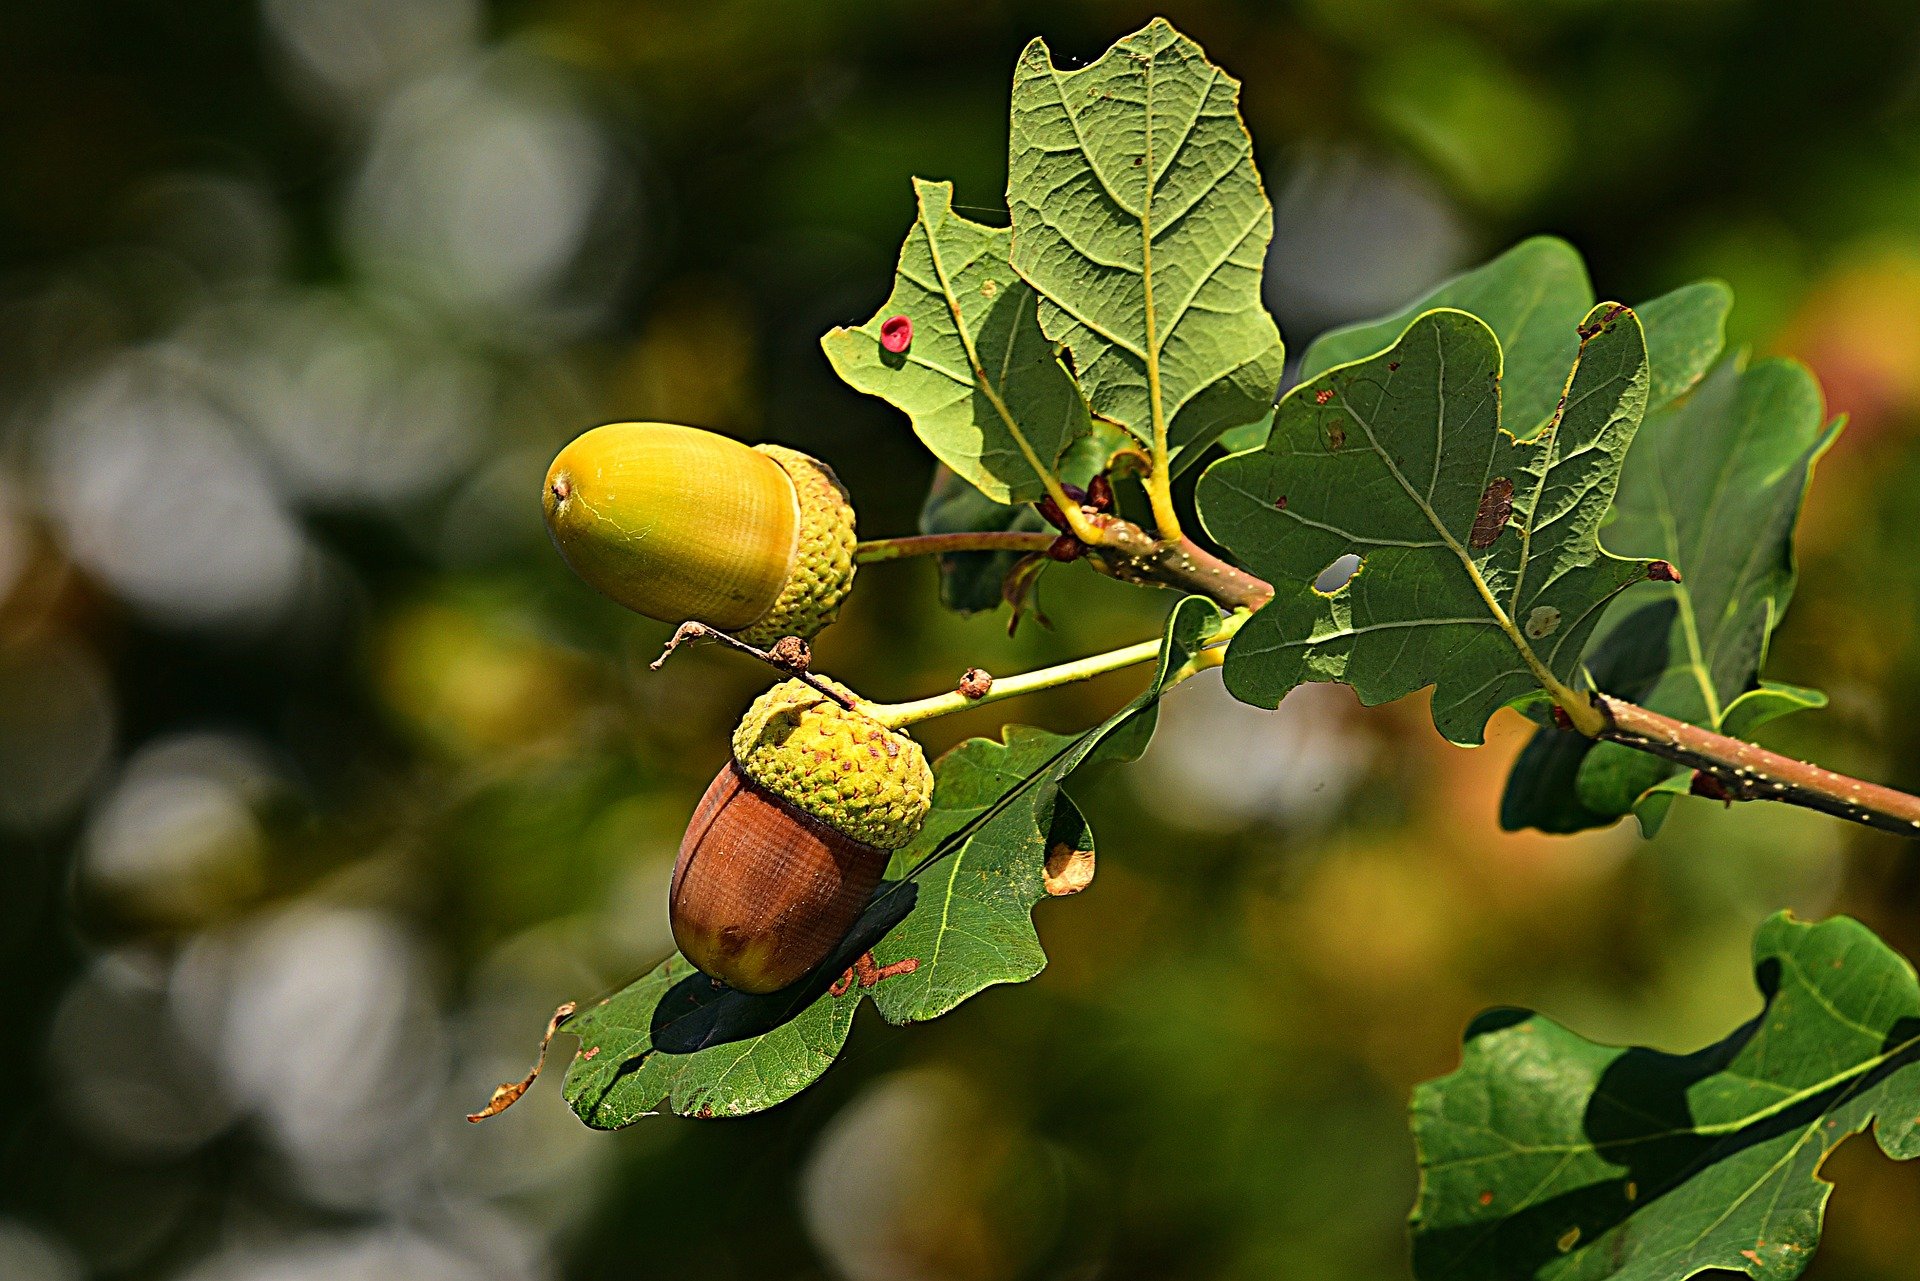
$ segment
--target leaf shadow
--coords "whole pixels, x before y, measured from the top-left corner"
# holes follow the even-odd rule
[[[1581,1188],[1536,1202],[1498,1220],[1420,1232],[1414,1240],[1415,1273],[1428,1281],[1454,1276],[1533,1278],[1580,1246],[1589,1245],[1717,1164],[1774,1139],[1804,1131],[1893,1074],[1920,1061],[1920,1018],[1900,1018],[1883,1040],[1879,1053],[1891,1056],[1866,1073],[1818,1091],[1729,1134],[1698,1134],[1689,1099],[1693,1087],[1726,1070],[1764,1025],[1779,989],[1780,962],[1769,958],[1755,974],[1766,1002],[1761,1014],[1722,1041],[1691,1054],[1675,1055],[1639,1047],[1624,1051],[1602,1073],[1582,1119],[1584,1137],[1617,1173]],[[1487,1011],[1468,1030],[1467,1041],[1510,1028],[1533,1016],[1526,1010]]]
[[[911,912],[918,896],[918,884],[911,881],[885,881],[878,887],[848,935],[828,957],[796,983],[773,993],[751,994],[732,989],[697,971],[668,989],[652,1012],[651,1049],[665,1054],[692,1054],[711,1047],[765,1035],[797,1016],[827,992],[855,960],[867,952]]]

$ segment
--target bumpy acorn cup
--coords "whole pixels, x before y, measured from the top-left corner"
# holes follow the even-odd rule
[[[787,634],[809,638],[833,619],[853,580],[854,515],[845,492],[829,467],[804,454],[775,445],[752,447],[713,432],[666,423],[616,423],[589,430],[561,450],[548,471],[543,505],[549,530],[564,559],[587,584],[634,611],[666,622],[700,621],[763,647]]]
[[[670,889],[670,920],[678,947],[699,969],[741,991],[764,994],[791,985],[821,963],[848,934],[879,883],[892,851],[911,843],[930,807],[933,778],[916,741],[834,701],[797,679],[770,689],[751,706],[733,737],[733,758],[709,786],[683,838]]]

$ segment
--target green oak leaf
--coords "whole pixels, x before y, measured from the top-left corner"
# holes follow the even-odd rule
[[[914,914],[873,950],[880,967],[912,962],[914,969],[875,987],[875,1004],[890,1022],[921,1021],[942,1015],[990,984],[1026,981],[1039,973],[1046,963],[1029,912],[1046,894],[1043,881],[1047,851],[1085,831],[1086,822],[1058,788],[1073,772],[1091,763],[1130,761],[1144,752],[1157,719],[1158,702],[1172,673],[1199,649],[1220,625],[1220,611],[1202,597],[1187,597],[1168,619],[1156,673],[1142,693],[1101,725],[1072,739],[1021,726],[1008,726],[1004,747],[989,740],[970,740],[971,753],[959,759],[950,753],[936,793],[936,808],[915,844],[896,855],[889,874],[904,876],[949,836],[1039,770],[1044,781],[1032,788],[1017,820],[995,821],[920,877],[920,902]]]
[[[1920,989],[1913,968],[1858,922],[1843,917],[1812,925],[1780,914],[1760,926],[1752,950],[1764,1011],[1716,1045],[1685,1055],[1596,1044],[1535,1013],[1511,1010],[1483,1014],[1469,1029],[1460,1069],[1416,1089],[1411,1110],[1422,1179],[1413,1219],[1414,1269],[1421,1281],[1681,1281],[1719,1268],[1769,1281],[1799,1277],[1811,1261],[1832,1187],[1818,1172],[1835,1147],[1872,1124],[1881,1150],[1898,1161],[1920,1156]]]
[[[1036,323],[1036,294],[1008,265],[1009,230],[974,223],[953,213],[951,184],[914,180],[918,216],[901,252],[894,289],[873,318],[856,328],[838,327],[823,336],[822,347],[836,372],[854,388],[884,398],[909,416],[916,434],[941,461],[997,503],[1031,501],[1044,495],[1043,475],[1051,475],[1064,451],[1091,428],[1086,404],[1058,352]],[[881,344],[881,324],[896,315],[911,321],[911,340],[904,352],[890,352]]]
[[[1793,533],[1815,465],[1840,430],[1827,422],[1817,381],[1801,364],[1780,358],[1753,364],[1731,357],[1720,363],[1688,399],[1648,418],[1627,456],[1606,541],[1622,554],[1664,558],[1682,569],[1682,582],[1639,584],[1612,605],[1596,631],[1589,659],[1594,686],[1667,715],[1737,736],[1789,712],[1825,704],[1821,693],[1757,680],[1772,632],[1783,616],[1794,589]],[[1543,727],[1517,759],[1502,805],[1502,825],[1565,832],[1610,823],[1632,811],[1650,836],[1688,780],[1684,772],[1656,757]]]
[[[835,995],[817,983],[803,985],[803,993],[753,996],[717,986],[677,953],[643,977],[562,1025],[581,1042],[564,1078],[563,1095],[580,1120],[597,1129],[616,1129],[632,1124],[665,1103],[675,1114],[702,1117],[742,1115],[766,1109],[794,1095],[820,1077],[844,1046],[862,994],[856,986]]]
[[[1493,330],[1503,349],[1503,419],[1518,432],[1550,417],[1565,386],[1565,373],[1578,351],[1577,325],[1596,302],[1583,259],[1572,246],[1557,238],[1542,236],[1525,240],[1489,262],[1444,282],[1391,316],[1329,331],[1311,343],[1303,359],[1299,377],[1308,381],[1336,366],[1371,355],[1391,345],[1418,314],[1442,307],[1474,313]],[[1636,307],[1646,339],[1650,362],[1649,413],[1688,391],[1705,373],[1721,350],[1732,293],[1722,282],[1702,280]],[[1242,428],[1223,442],[1230,450],[1256,447],[1264,438],[1264,428]]]
[[[1273,707],[1292,687],[1307,681],[1345,681],[1370,705],[1434,684],[1432,716],[1441,733],[1458,744],[1479,744],[1488,718],[1502,705],[1545,686],[1541,669],[1563,684],[1573,680],[1587,639],[1609,599],[1647,575],[1647,561],[1617,558],[1601,548],[1597,535],[1645,402],[1649,363],[1637,318],[1629,308],[1597,307],[1586,320],[1560,415],[1517,440],[1501,426],[1501,350],[1493,332],[1478,318],[1453,309],[1423,313],[1389,351],[1327,371],[1287,393],[1264,448],[1219,460],[1202,476],[1196,501],[1209,533],[1275,586],[1277,595],[1235,636],[1226,661],[1226,686],[1244,702]],[[1358,572],[1334,591],[1317,591],[1314,579],[1349,552],[1361,557]]]
[[[1048,852],[1059,845],[1091,855],[1092,843],[1086,820],[1060,787],[1075,771],[1095,764],[1135,759],[1147,745],[1168,680],[1219,628],[1221,614],[1210,601],[1190,596],[1168,618],[1158,668],[1142,693],[1102,724],[1076,737],[1009,725],[1003,742],[976,737],[936,761],[934,808],[917,842],[894,857],[890,875],[845,943],[813,973],[783,992],[753,996],[717,985],[679,955],[563,1024],[580,1041],[562,1090],[580,1120],[598,1129],[620,1128],[665,1105],[681,1116],[738,1116],[770,1108],[810,1085],[831,1066],[845,1044],[856,1008],[869,994],[883,1017],[899,1024],[938,1017],[991,985],[1027,981],[1046,963],[1030,912],[1044,896]],[[871,952],[864,972],[852,963]]]
[[[1711,368],[1725,347],[1725,323],[1732,306],[1732,291],[1723,281],[1705,280],[1682,286],[1636,307],[1647,338],[1650,366],[1648,413],[1656,412],[1695,387]]]
[[[1252,142],[1237,112],[1238,82],[1208,62],[1200,47],[1158,18],[1083,69],[1056,68],[1044,40],[1033,40],[1022,53],[1014,78],[1008,192],[1014,268],[1040,293],[1039,323],[1048,336],[1066,345],[1091,408],[1150,450],[1161,435],[1174,470],[1193,461],[1225,430],[1260,419],[1270,409],[1285,365],[1279,332],[1261,301],[1261,278],[1272,229],[1272,211],[1254,163]]]

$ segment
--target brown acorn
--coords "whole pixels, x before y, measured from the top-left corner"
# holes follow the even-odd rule
[[[857,710],[848,710],[800,680],[788,680],[757,699],[733,737],[733,758],[708,787],[684,835],[670,889],[670,919],[679,950],[701,970],[743,992],[764,993],[785,988],[818,966],[849,933],[881,879],[893,851],[912,842],[930,807],[932,776],[918,743]]]

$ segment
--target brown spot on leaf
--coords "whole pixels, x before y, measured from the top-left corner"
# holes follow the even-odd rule
[[[1583,343],[1604,332],[1615,319],[1628,310],[1624,304],[1613,304],[1609,311],[1593,324],[1579,327],[1577,333]]]
[[[1274,504],[1275,509],[1283,511],[1288,509],[1288,499],[1286,495],[1280,495],[1276,500]]]
[[[1397,361],[1392,361],[1388,363],[1387,368],[1389,372],[1397,371],[1401,362]]]
[[[1057,897],[1076,894],[1087,888],[1095,875],[1095,851],[1078,849],[1065,842],[1056,842],[1049,849],[1045,860],[1044,883],[1047,894]]]
[[[1469,538],[1470,545],[1476,549],[1484,549],[1493,545],[1511,518],[1514,487],[1510,478],[1498,477],[1489,483],[1481,497]]]
[[[872,971],[871,980],[863,979],[863,986],[869,987],[878,982],[888,978],[910,974],[916,972],[920,963],[918,958],[903,958],[903,959]]]
[[[1672,564],[1665,560],[1652,560],[1647,567],[1647,576],[1652,581],[1678,583],[1682,581],[1682,576],[1679,570]]]
[[[1334,423],[1328,426],[1327,437],[1329,451],[1337,451],[1343,447],[1346,440],[1346,434],[1344,428],[1338,423]]]
[[[1478,1199],[1479,1204],[1484,1207],[1492,1204],[1495,1198],[1494,1193],[1490,1190],[1480,1192]]]

